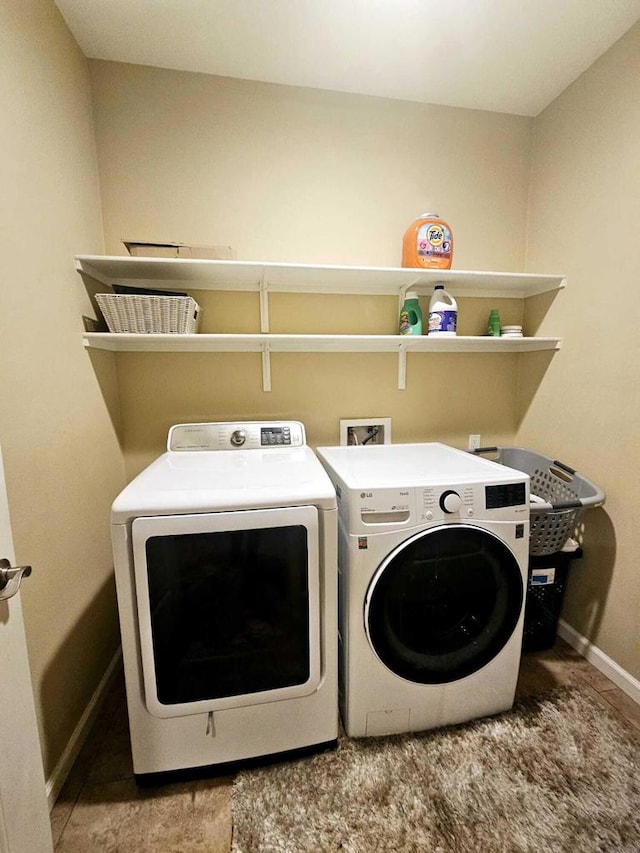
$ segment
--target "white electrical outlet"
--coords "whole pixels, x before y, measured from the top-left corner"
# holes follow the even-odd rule
[[[372,417],[359,419],[340,419],[340,445],[356,445],[391,444],[391,418],[381,418]]]
[[[470,434],[468,438],[468,450],[471,451],[478,449],[480,447],[481,439],[481,435],[477,434]]]

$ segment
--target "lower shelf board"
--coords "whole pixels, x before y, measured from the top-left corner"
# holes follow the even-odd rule
[[[271,391],[271,352],[358,352],[365,353],[386,352],[398,354],[398,390],[406,389],[407,353],[517,353],[560,349],[561,339],[548,337],[528,337],[516,338],[480,336],[457,336],[453,337],[382,335],[308,335],[286,334],[133,334],[85,332],[83,338],[85,347],[120,352],[255,352],[261,354],[263,392]]]
[[[457,336],[449,338],[434,336],[364,335],[245,334],[141,334],[87,332],[82,335],[85,347],[120,352],[346,352],[477,352],[527,352],[560,349],[561,339],[554,337],[521,337]]]

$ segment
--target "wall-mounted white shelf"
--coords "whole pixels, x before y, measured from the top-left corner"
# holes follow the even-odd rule
[[[473,336],[444,337],[385,335],[310,335],[269,333],[268,292],[386,295],[398,296],[400,306],[407,289],[430,293],[435,282],[442,282],[459,296],[523,299],[535,295],[559,290],[567,285],[564,276],[451,270],[442,271],[398,268],[328,266],[252,262],[78,255],[76,259],[77,270],[83,277],[92,279],[99,290],[116,284],[164,290],[211,290],[254,291],[260,294],[260,334],[153,334],[147,335],[86,332],[83,337],[85,347],[121,352],[258,352],[262,354],[263,390],[271,390],[270,353],[276,352],[398,352],[398,388],[406,388],[406,356],[408,352],[461,353],[512,353],[560,349],[561,339],[546,337],[500,338]]]
[[[258,291],[265,288],[274,292],[327,293],[373,295],[398,295],[411,288],[430,292],[435,282],[442,282],[454,290],[456,296],[468,296],[498,298],[523,298],[563,288],[567,284],[563,275],[451,270],[424,270],[409,268],[358,267],[242,261],[228,261],[78,255],[76,259],[77,271],[104,285],[118,284],[159,289],[233,290]]]
[[[502,352],[525,352],[560,349],[561,338],[548,337],[525,337],[519,338],[471,336],[457,336],[453,338],[439,338],[435,336],[361,335],[249,334],[135,334],[93,333],[85,332],[83,338],[86,347],[119,352],[262,352],[266,346],[273,352],[396,352],[403,351],[426,352]]]
[[[83,338],[86,347],[122,352],[262,352],[263,391],[271,390],[270,353],[276,352],[398,352],[398,389],[406,389],[406,352],[475,353],[512,353],[559,349],[562,341],[558,338],[546,337],[509,338],[505,337],[457,336],[453,338],[442,338],[425,336],[417,337],[394,335],[305,335],[283,334],[147,334],[84,333]]]

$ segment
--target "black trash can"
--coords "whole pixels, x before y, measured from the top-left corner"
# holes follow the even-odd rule
[[[560,615],[571,562],[575,559],[582,557],[582,548],[571,551],[562,551],[542,556],[531,556],[529,562],[529,572],[524,616],[523,651],[538,651],[550,648],[554,645],[557,634],[557,628]]]

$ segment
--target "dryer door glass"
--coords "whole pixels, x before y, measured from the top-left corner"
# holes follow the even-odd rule
[[[509,640],[520,618],[524,592],[521,568],[513,554],[503,542],[485,530],[464,524],[433,529],[410,539],[394,550],[378,569],[368,591],[365,604],[365,622],[370,642],[382,662],[397,675],[414,682],[429,684],[447,683],[474,673],[494,658]]]
[[[317,510],[314,506],[293,508],[140,519],[133,522],[136,586],[146,705],[156,716],[169,716],[241,706],[309,694],[316,689],[320,678],[318,596]]]

